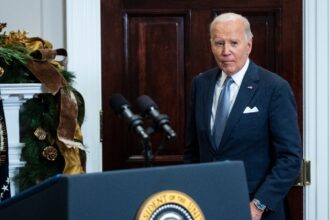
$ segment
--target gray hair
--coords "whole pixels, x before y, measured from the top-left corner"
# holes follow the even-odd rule
[[[245,35],[248,40],[251,40],[253,37],[253,35],[251,31],[250,24],[247,18],[239,14],[228,12],[229,13],[225,13],[221,14],[214,18],[210,25],[210,35],[212,35],[213,28],[216,23],[228,21],[237,20],[241,20],[243,23],[245,27],[244,29]]]

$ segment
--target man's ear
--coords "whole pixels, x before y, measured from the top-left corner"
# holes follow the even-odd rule
[[[249,55],[250,54],[252,50],[252,40],[251,38],[248,42],[249,53],[248,51]]]

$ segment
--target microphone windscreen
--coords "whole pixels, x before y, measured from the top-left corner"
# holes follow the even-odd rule
[[[116,114],[120,114],[122,111],[122,107],[126,105],[127,106],[129,106],[129,104],[127,100],[120,94],[114,94],[110,97],[109,104],[110,102],[110,106]]]
[[[154,101],[148,96],[147,95],[143,95],[139,97],[138,96],[137,102],[137,106],[141,113],[146,113],[150,107],[154,107],[154,108],[158,109],[158,107]]]

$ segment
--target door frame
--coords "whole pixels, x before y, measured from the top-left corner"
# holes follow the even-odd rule
[[[303,128],[304,136],[304,158],[311,161],[311,185],[304,187],[304,219],[308,220],[317,219],[330,219],[330,215],[329,211],[330,203],[329,175],[330,171],[330,156],[329,152],[330,142],[328,137],[330,132],[330,113],[329,109],[330,99],[330,93],[329,89],[330,84],[329,73],[329,64],[330,57],[329,52],[330,46],[329,34],[330,20],[328,16],[330,12],[329,3],[325,1],[303,0],[303,72],[304,84],[303,88],[304,106],[303,110],[304,124]]]

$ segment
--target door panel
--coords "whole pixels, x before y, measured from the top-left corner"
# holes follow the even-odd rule
[[[177,132],[177,136],[183,136],[184,127],[181,121],[180,116],[184,115],[184,105],[182,102],[184,95],[184,87],[182,86],[185,80],[184,77],[184,41],[184,27],[187,14],[183,12],[167,11],[154,13],[147,11],[141,11],[138,13],[130,11],[125,16],[127,24],[125,32],[125,38],[127,42],[127,53],[125,64],[127,64],[125,71],[125,82],[129,82],[130,88],[130,96],[133,100],[139,95],[148,94],[158,104],[160,111],[166,112],[171,120],[173,127]],[[167,151],[173,153],[178,154],[183,153],[178,150],[184,145],[183,139],[177,139],[168,146]],[[166,102],[161,100],[169,100]]]
[[[191,81],[194,76],[216,65],[210,50],[209,35],[209,25],[214,16],[223,12],[232,11],[242,14],[249,19],[254,36],[251,57],[255,63],[275,72],[288,80],[294,90],[297,103],[300,125],[302,125],[302,52],[302,0],[253,0],[249,1],[241,0],[208,0],[204,1],[196,0],[134,0],[101,0],[102,36],[102,89],[103,111],[103,164],[104,170],[110,170],[144,166],[143,146],[135,134],[128,130],[128,125],[120,118],[113,113],[108,104],[110,96],[115,93],[121,93],[131,104],[132,112],[139,113],[135,106],[136,98],[141,95],[149,95],[157,104],[161,113],[168,114],[172,128],[177,132],[177,139],[168,141],[160,132],[153,133],[151,142],[154,156],[152,162],[154,166],[181,163],[185,140],[185,128],[188,111]],[[287,200],[289,206],[292,211],[288,213],[294,220],[302,219],[302,188],[292,188]],[[145,127],[153,128],[153,123],[145,119]]]

